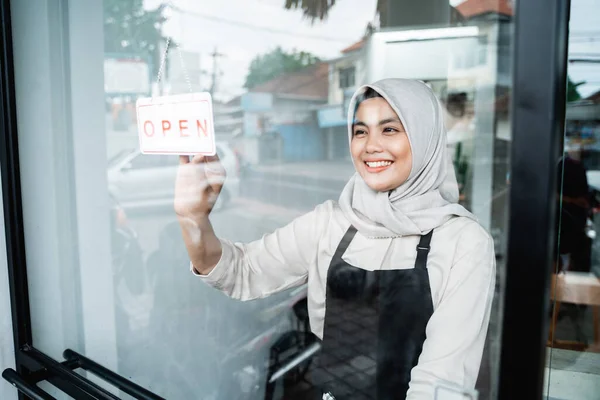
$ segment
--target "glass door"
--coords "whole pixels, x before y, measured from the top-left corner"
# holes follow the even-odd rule
[[[598,176],[600,167],[598,162],[597,143],[600,132],[600,51],[596,34],[588,28],[597,25],[600,2],[594,1],[571,1],[566,100],[566,121],[563,151],[556,163],[557,180],[559,184],[556,199],[558,212],[555,231],[557,236],[552,274],[552,309],[548,344],[546,378],[546,391],[549,398],[568,399],[594,398],[600,388],[600,286],[600,260],[598,256],[598,222],[600,218],[598,214]]]
[[[316,295],[324,269],[241,302],[193,273],[174,205],[176,177],[181,168],[178,156],[141,154],[139,147],[135,102],[141,98],[209,91],[212,97],[217,153],[227,177],[209,218],[216,236],[233,251],[267,248],[319,207],[336,207],[342,191],[355,172],[348,146],[347,113],[352,95],[360,86],[391,77],[422,81],[439,99],[447,144],[443,150],[456,175],[457,202],[472,213],[492,242],[494,256],[483,265],[489,273],[478,295],[464,299],[459,311],[474,310],[460,325],[459,313],[445,324],[445,334],[455,338],[446,350],[469,353],[469,364],[459,368],[447,354],[420,364],[422,380],[414,379],[409,390],[429,396],[456,395],[471,399],[515,398],[506,382],[521,382],[533,393],[543,385],[533,372],[538,366],[536,343],[523,351],[524,374],[516,374],[518,338],[506,333],[508,324],[543,312],[542,302],[515,306],[523,291],[505,292],[508,282],[535,282],[534,274],[515,278],[517,248],[510,239],[533,233],[531,224],[516,235],[514,216],[550,215],[550,207],[533,207],[511,190],[531,183],[531,177],[521,173],[534,165],[535,178],[548,179],[539,164],[554,148],[541,146],[540,158],[528,157],[522,150],[530,133],[522,120],[526,107],[513,83],[542,65],[551,65],[561,32],[542,25],[552,35],[546,52],[528,66],[519,43],[533,46],[518,15],[533,19],[542,8],[559,19],[567,16],[537,0],[522,6],[508,0],[469,0],[300,2],[275,0],[171,1],[144,0],[2,1],[3,38],[11,44],[4,48],[3,83],[10,88],[4,100],[3,187],[17,352],[16,373],[8,376],[25,393],[39,398],[242,399],[321,399],[325,387],[333,387],[335,399],[373,398],[378,356],[343,352],[358,347],[368,315],[345,317],[341,309],[327,308],[347,334],[332,343],[334,352],[324,354],[321,328],[324,299]],[[455,293],[439,282],[432,286],[433,314]],[[546,122],[553,96],[538,102],[531,123]],[[342,230],[319,244],[331,261]],[[540,241],[527,256],[542,261],[548,244]],[[560,73],[550,69],[536,88],[548,87]],[[529,321],[538,337],[545,329]],[[534,287],[543,298],[544,280]],[[457,288],[462,279],[448,272]],[[476,251],[470,242],[460,251]],[[249,264],[251,273],[265,266]],[[553,114],[551,129],[561,120]]]

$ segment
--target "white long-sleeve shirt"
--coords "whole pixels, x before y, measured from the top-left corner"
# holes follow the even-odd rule
[[[470,389],[474,388],[478,374],[490,316],[495,284],[495,258],[492,238],[476,221],[463,217],[455,217],[434,231],[427,263],[434,309],[426,329],[426,339],[417,365],[412,371],[407,400],[433,399],[437,383],[448,383]],[[306,214],[259,240],[245,244],[222,240],[222,256],[215,268],[207,275],[196,274],[199,278],[233,298],[247,300],[264,297],[276,292],[308,282],[308,307],[311,329],[322,339],[326,304],[327,271],[336,248],[350,224],[336,203],[329,200]],[[358,232],[343,256],[344,261],[354,266],[368,270],[414,268],[417,246],[420,235],[380,239],[365,237]]]

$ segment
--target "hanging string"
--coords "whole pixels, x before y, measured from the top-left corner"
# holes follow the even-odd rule
[[[169,47],[172,40],[170,36],[167,36],[165,44],[165,48],[163,53],[161,57],[159,68],[157,74],[157,79],[156,83],[159,85],[162,77],[164,68],[166,63],[166,59],[168,55]],[[186,82],[190,93],[193,93],[191,82],[182,54],[181,48],[178,42],[175,42],[177,49],[182,70]],[[174,9],[176,8],[171,0],[169,2],[170,6]],[[152,100],[154,97],[152,95]]]
[[[178,42],[175,42],[176,44],[179,56],[181,67],[184,74],[184,77],[188,86],[189,90],[190,93],[194,92],[193,91],[190,78],[187,69],[185,65],[180,46]]]

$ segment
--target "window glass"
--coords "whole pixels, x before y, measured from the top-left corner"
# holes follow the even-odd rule
[[[552,270],[550,329],[547,345],[546,392],[549,398],[594,398],[600,388],[600,286],[600,217],[598,213],[600,165],[598,161],[598,143],[600,135],[600,46],[597,33],[589,29],[599,23],[600,2],[592,0],[571,1],[566,97],[566,115],[563,154],[556,164],[557,194],[557,211],[555,261]]]
[[[350,68],[346,68],[340,69],[340,87],[343,88],[348,88],[354,86],[355,78],[355,67],[348,67]]]
[[[139,154],[132,158],[128,166],[132,169],[142,169],[157,168],[162,166],[163,164],[164,157],[160,156],[157,157],[152,155]]]
[[[503,289],[509,159],[513,0],[449,0],[327,1],[240,0],[214,1],[171,0],[23,1],[11,1],[20,159],[29,161],[20,166],[33,337],[36,347],[61,362],[65,348],[73,349],[166,399],[308,399],[330,390],[336,398],[372,398],[382,383],[402,375],[394,365],[376,380],[386,352],[377,349],[386,329],[397,339],[395,319],[367,302],[355,308],[342,301],[327,304],[328,270],[349,224],[352,207],[341,208],[344,189],[358,170],[374,172],[413,161],[406,153],[390,160],[366,148],[351,158],[347,116],[356,87],[386,79],[408,79],[431,102],[415,110],[409,103],[409,125],[382,130],[382,137],[404,138],[431,122],[445,139],[445,148],[436,147],[437,171],[448,171],[448,187],[433,178],[461,218],[451,218],[465,224],[471,213],[479,220],[474,240],[460,239],[458,225],[435,224],[427,266],[428,291],[414,314],[436,327],[422,346],[426,361],[416,366],[410,390],[432,399],[437,386],[479,393],[479,399],[495,399],[498,374],[500,326],[499,299]],[[209,165],[183,185],[178,155],[139,155],[125,162],[130,152],[139,150],[136,103],[141,98],[177,95],[193,92],[211,93],[217,149],[226,180]],[[343,261],[359,269],[357,280],[378,300],[387,275],[379,272],[416,270],[417,245],[431,228],[377,238],[360,227]],[[206,228],[206,219],[196,220],[180,210],[199,181],[210,204],[210,230],[185,238],[187,222]],[[193,274],[190,260],[200,253],[222,263],[204,279]],[[449,268],[461,260],[466,275],[480,279],[472,288],[458,288],[464,280]],[[415,169],[423,157],[416,135],[414,143],[400,142],[413,152]],[[213,234],[219,239],[190,251],[190,243],[200,243]],[[406,243],[402,250],[386,251],[388,243]],[[466,256],[475,241],[482,252]],[[405,357],[402,352],[389,352],[393,359]],[[373,110],[363,122],[373,125]],[[458,293],[443,290],[454,283]],[[57,398],[65,396],[47,388]]]

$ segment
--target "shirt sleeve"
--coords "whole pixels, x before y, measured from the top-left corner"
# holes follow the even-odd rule
[[[496,268],[493,239],[486,233],[484,240],[469,242],[469,251],[456,260],[451,269],[446,288],[426,328],[426,338],[417,366],[411,371],[411,381],[406,400],[429,400],[434,398],[436,385],[444,384],[472,390],[475,386],[478,375],[487,334],[495,286]]]
[[[309,265],[316,261],[318,250],[318,243],[321,236],[329,219],[331,204],[325,203],[308,213],[297,218],[284,227],[264,236],[259,240],[245,244],[221,239],[222,253],[220,260],[210,273],[206,275],[199,275],[190,264],[192,273],[210,285],[218,289],[233,298],[245,301],[263,297],[305,283],[307,279]]]

